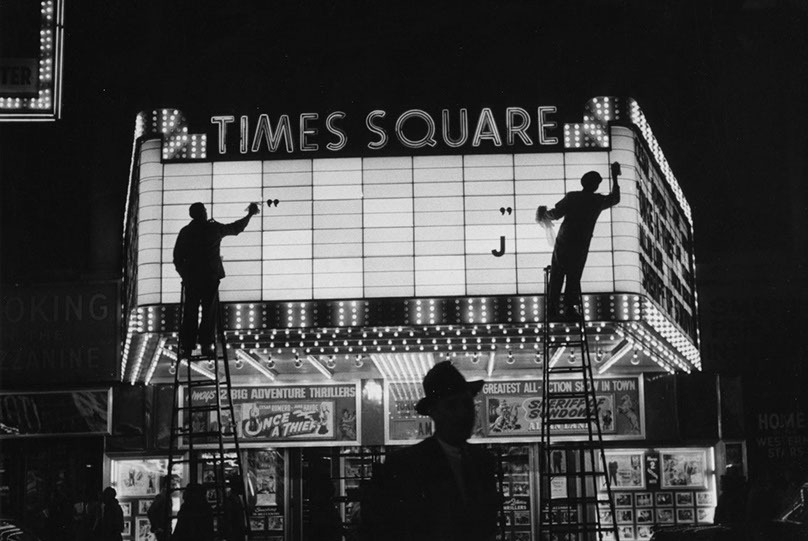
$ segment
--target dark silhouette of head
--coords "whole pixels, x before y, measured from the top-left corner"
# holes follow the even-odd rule
[[[423,415],[429,415],[435,421],[435,435],[450,445],[459,446],[471,436],[474,427],[475,417],[474,396],[481,390],[484,381],[467,382],[461,373],[454,367],[450,361],[445,361],[434,365],[426,375],[423,382],[425,397],[416,404],[416,411]]]
[[[227,483],[227,487],[231,490],[232,493],[237,494],[241,494],[243,491],[243,486],[240,478],[236,476],[228,477]]]
[[[602,180],[601,175],[595,171],[590,171],[585,173],[581,179],[581,184],[584,189],[584,191],[593,192],[597,189]]]
[[[204,204],[200,202],[197,202],[192,204],[189,208],[189,213],[190,217],[194,220],[203,221],[207,221],[207,212],[206,208]]]
[[[116,499],[117,493],[115,489],[111,487],[106,487],[102,493],[102,502],[106,503],[111,502]]]

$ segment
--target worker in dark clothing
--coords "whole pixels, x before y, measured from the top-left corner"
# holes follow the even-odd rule
[[[619,163],[615,162],[611,166],[612,185],[611,192],[605,195],[595,193],[602,180],[601,175],[594,171],[587,172],[581,179],[583,190],[570,192],[549,211],[543,206],[538,207],[536,219],[540,224],[548,221],[564,218],[554,248],[547,294],[548,314],[551,319],[559,319],[559,300],[562,284],[566,278],[564,297],[564,318],[577,319],[575,307],[579,300],[581,292],[580,281],[588,254],[590,244],[596,222],[602,210],[616,205],[620,200],[620,192],[617,179],[621,172]]]
[[[182,279],[185,294],[179,340],[181,354],[188,355],[195,347],[197,340],[201,344],[203,353],[209,353],[214,343],[214,317],[220,280],[225,276],[220,253],[220,243],[225,236],[238,235],[245,229],[251,217],[259,212],[259,206],[253,202],[249,205],[246,216],[230,224],[222,224],[208,217],[204,204],[198,202],[191,205],[189,211],[192,222],[181,229],[174,247],[173,259],[175,267]],[[201,324],[197,322],[200,304],[202,308]]]

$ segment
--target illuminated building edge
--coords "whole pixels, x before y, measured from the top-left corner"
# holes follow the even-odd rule
[[[587,103],[582,124],[564,124],[565,142],[566,149],[608,149],[611,142],[608,135],[608,124],[626,119],[623,110],[628,110],[632,126],[642,139],[686,217],[692,235],[692,224],[689,207],[638,105],[631,99],[622,102],[616,98],[594,98]],[[665,370],[702,368],[696,345],[671,322],[653,299],[631,294],[634,298],[641,301],[643,316],[639,318],[629,318],[633,323],[628,326],[621,322],[626,339],[646,351],[656,347],[661,356],[657,364]],[[206,159],[206,135],[189,134],[185,119],[180,110],[162,109],[147,115],[138,115],[135,133],[135,141],[148,134],[159,133],[163,139],[161,149],[163,161]],[[166,339],[161,335],[168,329],[157,330],[150,327],[148,333],[138,322],[155,307],[141,308],[129,311],[130,321],[126,331],[125,355],[122,360],[122,378],[130,365],[129,378],[134,383],[141,375],[143,359],[152,348],[158,353],[171,350],[165,348]],[[256,303],[260,306],[280,306],[293,303]],[[146,378],[150,379],[156,365],[153,361]],[[238,339],[238,328],[228,327]],[[407,324],[418,325],[424,324],[416,319]],[[278,328],[290,327],[279,321]],[[159,347],[152,347],[155,340],[160,342]],[[127,215],[132,206],[127,203]],[[135,165],[135,156],[133,152],[133,172]],[[130,178],[130,182],[135,179],[134,173]],[[350,325],[358,325],[353,319]],[[622,110],[618,103],[624,103]],[[134,193],[131,188],[128,197]],[[128,306],[136,305],[129,301]],[[599,316],[598,320],[608,319]],[[698,330],[696,325],[696,344]]]
[[[271,359],[290,361],[291,355],[329,358],[333,356],[351,361],[356,357],[384,353],[416,353],[425,351],[446,356],[499,353],[538,354],[545,302],[542,296],[505,296],[426,299],[372,299],[328,301],[253,303],[223,303],[226,334],[232,357],[241,352],[263,361]],[[666,372],[701,370],[698,348],[658,311],[649,298],[635,294],[584,295],[584,307],[593,357],[597,354],[599,335],[618,335],[613,354],[641,353]],[[149,383],[157,364],[163,358],[176,363],[177,333],[181,309],[176,305],[139,306],[130,318],[123,367],[131,367],[126,379],[133,383],[141,379]]]
[[[60,117],[63,55],[63,36],[64,4],[63,0],[43,0],[40,4],[40,43],[38,65],[38,96],[29,98],[0,96],[0,121],[18,121],[55,120]]]

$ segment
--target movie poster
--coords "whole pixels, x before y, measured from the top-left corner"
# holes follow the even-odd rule
[[[662,473],[662,488],[708,488],[706,471],[707,467],[707,454],[705,450],[680,450],[676,451],[661,451]]]
[[[236,430],[242,444],[315,441],[320,442],[338,442],[342,445],[358,442],[358,400],[357,383],[350,384],[241,387],[233,387],[231,393],[235,418],[231,420],[229,412],[225,408],[221,412],[221,431],[227,437]],[[195,431],[219,431],[220,427],[217,411],[193,414],[191,422]],[[193,405],[209,405],[215,402],[215,391],[208,389],[193,389],[189,397]],[[208,443],[216,443],[212,437]],[[226,403],[226,396],[221,400]]]
[[[130,497],[155,496],[159,491],[159,480],[167,471],[167,459],[151,459],[149,460],[126,460],[116,461],[113,485],[119,497]]]
[[[482,393],[485,406],[485,424],[483,428],[486,437],[505,437],[517,435],[541,435],[541,424],[542,390],[540,381],[493,381],[485,384]],[[637,378],[597,379],[594,383],[601,431],[604,435],[639,436],[642,432],[639,407],[639,387]],[[577,418],[586,416],[588,408],[584,397],[551,400],[551,415],[552,419]],[[588,428],[585,423],[572,422],[552,426],[557,435],[587,434]],[[583,390],[583,381],[555,380],[550,382],[554,392],[578,392]]]
[[[282,454],[274,450],[250,449],[247,455],[247,473],[248,479],[249,493],[254,499],[253,504],[255,508],[254,515],[259,516],[268,516],[277,512],[282,504],[284,473],[284,466]]]
[[[606,473],[612,489],[645,489],[644,452],[640,451],[629,451],[623,452],[609,451],[605,451],[606,469]],[[605,490],[605,479],[601,484],[601,490]]]
[[[506,438],[541,437],[542,382],[538,379],[525,380],[501,380],[487,381],[475,399],[477,422],[472,437],[489,439]],[[593,381],[597,400],[598,416],[602,434],[608,439],[640,439],[644,433],[640,381],[635,377],[601,378]],[[426,438],[432,434],[431,420],[414,412],[414,405],[418,400],[399,399],[388,385],[388,443],[404,442]],[[551,416],[556,419],[585,417],[587,410],[586,400],[582,398],[558,398],[551,400]],[[555,436],[574,436],[588,434],[588,426],[584,423],[571,421],[570,423],[552,425]],[[554,380],[550,382],[552,392],[578,392],[583,390],[583,382],[579,380]],[[417,392],[422,392],[419,386],[411,386]]]

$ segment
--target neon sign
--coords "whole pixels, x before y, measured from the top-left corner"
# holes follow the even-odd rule
[[[41,2],[33,2],[29,0],[9,0],[0,3],[0,98],[0,121],[57,120],[60,116],[64,9],[62,0],[45,0]]]
[[[444,109],[434,113],[419,109],[409,109],[396,115],[382,109],[374,109],[363,116],[361,125],[347,126],[349,114],[343,111],[333,111],[324,116],[316,112],[303,112],[298,115],[282,114],[272,117],[268,113],[255,116],[215,115],[211,117],[219,156],[235,151],[234,142],[239,155],[272,154],[290,154],[296,152],[317,152],[323,148],[334,153],[344,150],[354,137],[361,138],[361,146],[373,152],[396,146],[402,149],[487,147],[492,148],[523,146],[527,148],[558,147],[561,126],[554,119],[558,109],[554,106],[539,106],[534,110],[518,107],[509,107],[495,113],[491,107],[484,107],[470,115],[469,109],[461,108],[456,110]]]

